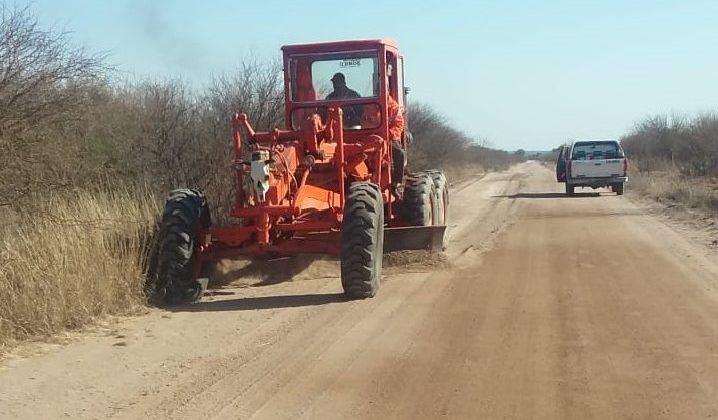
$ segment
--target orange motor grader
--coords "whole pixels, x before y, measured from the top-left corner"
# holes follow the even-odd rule
[[[390,131],[397,115],[407,121],[405,106],[408,89],[404,87],[403,59],[395,42],[388,40],[362,40],[283,46],[285,127],[267,132],[256,132],[244,113],[233,114],[234,173],[236,190],[231,216],[241,220],[236,226],[213,226],[207,202],[201,191],[181,188],[170,193],[162,216],[157,264],[152,293],[167,303],[191,302],[200,299],[203,267],[225,258],[288,256],[307,253],[339,255],[343,290],[349,298],[366,298],[375,296],[380,285],[383,253],[403,249],[443,250],[445,246],[446,219],[448,212],[448,186],[443,173],[437,169],[411,173],[406,168],[411,136],[405,125],[400,138],[390,138]]]

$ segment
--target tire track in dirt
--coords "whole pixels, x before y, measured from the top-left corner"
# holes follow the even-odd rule
[[[438,286],[434,277],[428,285],[429,274],[414,274],[391,279],[388,283],[401,282],[411,286],[389,291],[386,282],[382,290],[383,301],[377,310],[377,304],[372,304],[372,312],[366,312],[366,301],[361,306],[337,315],[326,315],[306,323],[313,328],[303,325],[288,334],[299,339],[309,336],[315,337],[315,341],[297,355],[288,350],[277,355],[266,355],[255,360],[264,360],[264,365],[250,363],[239,368],[231,361],[219,363],[220,368],[206,369],[213,381],[217,378],[216,370],[223,370],[221,378],[194,397],[188,398],[198,387],[195,383],[186,387],[187,396],[179,400],[192,402],[192,407],[184,411],[184,405],[172,407],[161,407],[157,412],[158,417],[186,418],[209,417],[213,416],[234,418],[238,415],[243,418],[253,412],[258,404],[268,407],[267,395],[284,394],[278,390],[289,387],[285,383],[293,383],[291,379],[308,377],[303,373],[314,360],[322,360],[321,366],[332,366],[333,372],[329,377],[335,376],[345,369],[347,360],[351,360],[354,353],[345,354],[347,349],[356,348],[358,353],[362,349],[361,345],[377,341],[377,331],[373,330],[384,326],[390,315],[399,310],[404,311],[417,294],[430,298],[436,295]],[[295,402],[305,405],[313,393],[322,388],[305,384],[294,389],[313,389],[312,393],[302,392],[302,398],[292,397]],[[331,356],[338,362],[327,364],[326,353],[335,347],[344,348],[344,353]],[[263,373],[260,377],[241,378],[240,382],[236,377],[243,370]],[[506,217],[505,209],[499,214],[494,203],[488,210],[486,217]],[[289,349],[294,348],[294,343],[288,340],[280,346]],[[363,333],[356,333],[364,323],[370,323],[373,327],[364,328]],[[355,320],[356,324],[348,328],[346,320]],[[198,403],[205,395],[209,396],[206,403]],[[512,185],[501,180],[501,185],[508,188]],[[399,268],[392,271],[394,276],[402,272]],[[371,316],[377,312],[383,312],[386,316]],[[492,229],[500,226],[502,222],[495,222]],[[492,236],[491,232],[486,232],[487,237]],[[344,344],[353,340],[355,344]],[[169,401],[177,401],[176,396]],[[339,330],[344,334],[337,336]],[[393,330],[391,337],[397,335]],[[332,321],[326,321],[333,316]]]

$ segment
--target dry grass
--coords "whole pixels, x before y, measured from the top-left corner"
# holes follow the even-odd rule
[[[666,204],[676,205],[699,210],[710,215],[718,215],[718,184],[715,179],[700,177],[685,177],[680,175],[676,169],[664,168],[650,173],[637,172],[630,174],[628,188],[640,194],[657,200]]]
[[[470,179],[479,178],[485,174],[486,170],[480,165],[476,164],[472,165],[467,164],[463,165],[446,166],[443,170],[450,184],[451,185]]]
[[[0,208],[0,328],[0,355],[21,340],[44,338],[63,331],[81,328],[106,315],[127,315],[141,311],[146,301],[144,294],[145,268],[160,208],[156,199],[149,194],[138,197],[134,192],[104,193],[80,192],[72,194],[39,199],[22,212],[12,211],[6,206]],[[448,168],[447,176],[453,183],[485,173],[480,165],[459,165]]]
[[[113,314],[127,314],[135,312],[143,306],[144,267],[158,211],[156,201],[150,196],[139,198],[129,193],[78,193],[69,198],[54,197],[35,208],[31,213],[25,212],[21,215],[4,213],[0,251],[0,353],[17,340],[46,336],[68,329],[76,329],[91,322],[98,316]]]

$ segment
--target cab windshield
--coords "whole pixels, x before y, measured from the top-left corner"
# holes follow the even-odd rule
[[[331,100],[353,100],[363,98],[370,98],[379,96],[378,52],[374,50],[348,52],[294,55],[289,58],[291,100],[295,102],[311,102]]]

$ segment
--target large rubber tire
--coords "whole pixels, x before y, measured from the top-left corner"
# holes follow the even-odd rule
[[[438,199],[436,207],[437,211],[436,210],[437,217],[434,221],[434,225],[444,226],[448,224],[449,216],[449,194],[448,183],[443,171],[437,170],[427,170],[426,172],[433,180],[435,191],[435,195]]]
[[[171,192],[166,202],[162,217],[159,240],[158,263],[156,279],[150,296],[167,304],[176,304],[196,302],[201,298],[201,288],[195,277],[198,261],[196,252],[197,233],[201,227],[207,227],[211,224],[208,205],[204,196],[201,192],[187,189],[179,189]]]
[[[406,178],[403,195],[403,209],[404,217],[409,225],[416,226],[431,226],[436,224],[433,222],[439,218],[437,198],[434,183],[430,175],[424,172],[410,175]]]
[[[449,193],[448,182],[443,172],[443,171],[435,169],[423,171],[433,180],[435,196],[435,204],[434,208],[435,212],[435,216],[432,223],[437,226],[448,226],[449,220]],[[445,230],[442,240],[442,250],[446,250],[448,247],[448,236]]]
[[[345,204],[341,233],[341,280],[345,295],[352,299],[361,299],[373,297],[379,290],[382,272],[384,231],[384,205],[382,195],[378,186],[372,183],[364,182],[355,182],[350,185]]]
[[[624,183],[617,183],[612,185],[612,190],[619,196],[624,194]]]
[[[573,196],[575,191],[575,186],[570,184],[567,182],[565,185],[566,194],[569,196]]]

